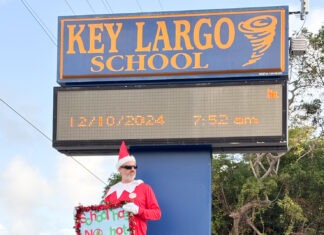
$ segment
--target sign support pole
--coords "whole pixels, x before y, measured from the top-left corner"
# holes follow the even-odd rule
[[[152,186],[160,205],[162,213],[162,218],[158,221],[148,221],[148,235],[175,235],[184,234],[188,235],[207,234],[211,234],[211,197],[212,193],[211,188],[211,159],[212,161],[211,149],[207,148],[199,149],[172,149],[161,149],[150,150],[135,147],[130,150],[136,157],[138,166],[137,179],[141,179]]]

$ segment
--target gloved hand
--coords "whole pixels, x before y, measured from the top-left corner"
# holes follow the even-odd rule
[[[136,215],[137,213],[138,215],[139,207],[137,205],[132,202],[128,203],[127,203],[121,207],[125,210],[125,211],[130,212]]]

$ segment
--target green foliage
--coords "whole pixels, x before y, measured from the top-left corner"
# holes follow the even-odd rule
[[[303,56],[291,56],[290,60],[291,74],[289,80],[289,96],[290,124],[292,128],[309,126],[316,130],[314,133],[315,136],[322,136],[324,133],[324,102],[323,98],[324,78],[324,27],[323,25],[317,34],[309,33],[306,28],[302,30],[301,35],[309,40],[309,45],[307,49],[307,53]]]
[[[256,179],[255,177],[252,177],[248,178],[244,184],[243,183],[242,189],[239,195],[239,200],[238,207],[242,207],[245,203],[251,201],[255,199],[259,200],[263,200],[267,199],[270,194],[277,188],[277,184],[275,178],[271,177],[269,177],[265,179]]]
[[[232,225],[232,220],[229,216],[230,212],[235,209],[238,202],[238,196],[242,190],[242,186],[246,180],[248,178],[252,176],[249,166],[246,162],[242,161],[237,162],[234,155],[219,155],[213,159],[213,180],[212,189],[213,193],[212,198],[212,234],[230,234],[231,229]]]
[[[305,110],[307,115],[313,115],[321,111],[321,100],[319,99],[315,99],[310,102],[306,102],[302,104],[302,108]]]
[[[324,137],[305,141],[301,150],[290,152],[288,156],[282,160],[281,171],[279,181],[283,186],[287,195],[302,208],[303,214],[307,220],[304,225],[304,230],[309,234],[324,234],[324,156]],[[297,148],[291,148],[294,150]],[[296,154],[297,151],[300,154]]]
[[[121,181],[121,175],[118,173],[114,173],[109,177],[108,182],[109,183],[105,186],[101,199],[101,203],[103,203],[105,195],[108,189],[113,185]]]
[[[306,222],[307,219],[304,217],[302,208],[287,195],[285,195],[283,199],[279,199],[277,203],[279,207],[284,211],[281,215],[280,213],[280,218],[281,226],[284,227],[284,231],[285,230],[284,234],[287,235],[291,234],[293,231],[294,227],[296,227],[296,224]]]
[[[290,129],[289,132],[289,140],[290,152],[287,154],[294,156],[299,156],[303,154],[306,150],[308,147],[309,143],[313,130],[311,127],[305,127],[303,128],[298,128]],[[294,161],[297,159],[293,159]]]
[[[240,208],[247,203],[256,200],[262,200],[269,198],[272,202],[271,207],[261,208],[254,208],[248,215],[256,227],[264,234],[273,235],[292,234],[300,232],[309,235],[324,235],[324,137],[313,138],[312,128],[311,127],[291,129],[289,132],[289,137],[290,151],[281,159],[280,168],[277,175],[272,175],[261,180],[253,176],[249,165],[241,155],[241,161],[235,161],[232,155],[220,155],[213,159],[213,201],[212,234],[230,234],[233,224],[233,219],[229,217],[230,213]],[[252,234],[255,232],[243,221],[240,225],[240,234]]]
[[[320,51],[323,55],[324,53],[324,26],[322,26],[318,33],[314,35],[315,34],[309,33],[309,36],[308,34],[309,41],[311,45],[314,49]],[[322,64],[324,61],[322,60],[321,60]],[[323,57],[322,58],[323,60]]]

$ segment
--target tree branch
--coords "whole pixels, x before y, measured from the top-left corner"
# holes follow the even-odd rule
[[[253,208],[261,208],[269,206],[271,203],[272,202],[267,199],[267,200],[259,201],[261,200],[254,200],[250,202],[247,203],[237,210],[233,212],[231,212],[229,216],[234,219],[233,223],[233,227],[232,231],[233,235],[239,235],[239,224],[242,219],[243,218],[248,215],[246,214]]]

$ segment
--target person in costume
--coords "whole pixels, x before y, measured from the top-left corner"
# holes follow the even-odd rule
[[[161,211],[157,200],[153,190],[150,185],[146,184],[141,180],[135,180],[137,167],[135,157],[129,154],[128,150],[124,141],[122,141],[119,152],[119,156],[118,161],[116,166],[118,170],[121,175],[121,181],[112,186],[108,189],[103,202],[109,203],[118,204],[122,202],[128,202],[121,207],[126,211],[132,213],[134,216],[134,228],[133,235],[146,235],[147,227],[147,220],[159,220],[161,217]]]

